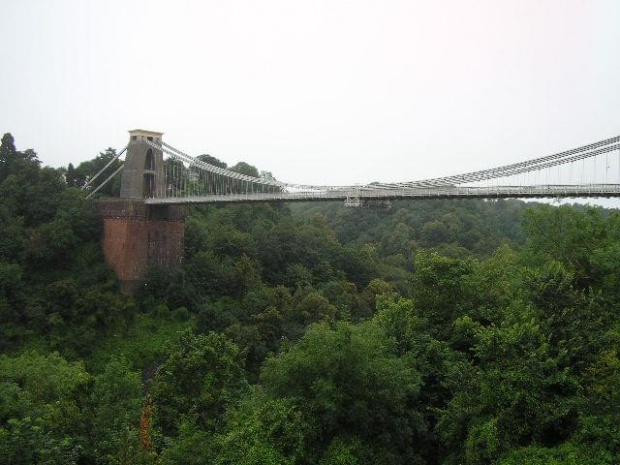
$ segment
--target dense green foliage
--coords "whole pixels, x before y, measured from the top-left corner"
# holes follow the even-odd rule
[[[114,155],[111,149],[94,160],[66,170],[43,167],[32,149],[20,153],[7,133],[0,150],[0,464],[417,464],[468,465],[617,464],[620,454],[620,214],[600,209],[526,204],[518,201],[458,201],[398,202],[389,210],[345,209],[339,204],[195,207],[186,221],[185,264],[176,271],[154,270],[140,296],[122,297],[114,274],[106,267],[99,245],[101,227],[93,206],[78,189]],[[257,169],[242,162],[234,169],[254,174]]]

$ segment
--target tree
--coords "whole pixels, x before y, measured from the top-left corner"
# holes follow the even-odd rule
[[[591,262],[592,252],[604,243],[608,234],[605,221],[599,208],[589,208],[584,211],[579,211],[568,206],[561,206],[556,208],[541,206],[527,210],[524,216],[524,228],[528,238],[528,246],[533,254],[533,258],[558,260],[575,272],[575,283],[582,288],[587,288],[592,282],[592,266]]]
[[[219,437],[219,453],[215,462],[219,465],[291,465],[303,461],[307,454],[305,440],[311,425],[306,423],[301,412],[294,402],[284,399],[272,399],[263,395],[256,389],[252,396],[242,402],[240,407],[232,411],[228,419],[226,432]]]
[[[0,456],[3,463],[18,464],[43,463],[74,464],[81,458],[87,462],[90,450],[87,446],[88,420],[86,390],[91,380],[82,363],[70,363],[55,353],[44,356],[31,351],[16,357],[0,356]]]
[[[574,432],[577,418],[577,380],[568,368],[564,368],[544,328],[536,320],[536,315],[529,309],[516,304],[507,315],[506,320],[499,326],[479,327],[476,332],[476,341],[474,349],[477,370],[475,377],[458,375],[461,387],[449,404],[439,423],[439,430],[449,446],[456,454],[459,450],[467,464],[474,465],[491,463],[520,445],[534,444],[546,446],[557,446]]]
[[[396,356],[394,343],[378,328],[369,323],[358,325],[337,323],[333,329],[326,323],[311,326],[299,343],[290,346],[281,355],[266,360],[261,377],[265,394],[270,398],[288,401],[297,409],[308,426],[305,430],[304,447],[309,454],[303,462],[314,463],[329,450],[333,442],[358,440],[370,448],[375,463],[416,463],[420,460],[417,440],[423,434],[424,426],[416,404],[420,387],[420,377],[412,368],[409,359]]]
[[[418,310],[427,320],[431,334],[440,339],[448,339],[451,333],[451,324],[460,316],[477,307],[477,304],[483,302],[481,291],[472,285],[475,267],[475,261],[449,258],[436,253],[420,252],[416,257],[415,265],[417,270],[412,279],[412,296]]]
[[[195,158],[203,162],[217,167],[226,169],[228,165],[224,162],[215,157],[208,154],[201,154],[203,155],[199,155]]]
[[[257,168],[245,162],[241,161],[236,164],[229,169],[232,171],[249,176],[255,177],[259,177],[259,173]]]
[[[67,185],[71,187],[82,187],[117,156],[117,150],[109,146],[105,151],[99,153],[94,159],[80,163],[76,168],[70,164],[67,169],[65,175]],[[117,197],[120,193],[121,176],[117,176],[107,183],[108,184],[100,189],[97,195],[107,197]],[[93,189],[103,182],[113,173],[119,168],[122,163],[120,160],[116,159],[104,172],[103,171],[88,189]]]
[[[438,246],[438,245],[449,242],[451,240],[450,231],[443,222],[437,221],[436,220],[425,223],[421,231],[420,236],[423,244],[428,247]]]
[[[498,462],[498,465],[610,465],[617,463],[611,454],[603,449],[597,447],[571,444],[569,443],[558,447],[548,448],[537,446],[533,446],[517,449],[511,452],[504,458]]]
[[[107,464],[131,464],[149,459],[145,452],[141,450],[138,438],[138,427],[142,403],[142,384],[139,374],[131,370],[129,364],[123,356],[110,359],[103,373],[95,377],[92,396],[93,414],[93,420],[92,435],[95,452],[98,458],[98,463]]]
[[[14,138],[9,132],[3,135],[0,147],[0,183],[8,176],[11,164],[14,162],[17,157],[17,153],[14,142]]]
[[[237,346],[224,335],[213,333],[206,335],[196,335],[190,331],[185,331],[179,340],[171,349],[167,360],[158,368],[151,391],[154,413],[154,423],[165,437],[175,437],[179,435],[181,425],[186,423],[210,432],[217,431],[223,423],[223,416],[228,406],[237,401],[247,388],[241,355]]]

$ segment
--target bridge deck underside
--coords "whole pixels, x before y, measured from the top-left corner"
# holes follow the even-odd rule
[[[608,197],[620,197],[620,184],[596,184],[583,186],[573,185],[558,185],[519,187],[506,186],[502,187],[452,187],[430,188],[370,190],[355,189],[349,190],[337,190],[267,193],[255,193],[159,198],[146,199],[146,204],[182,204],[237,203],[293,201],[328,201],[352,199],[376,200],[431,199],[472,198],[559,198]]]

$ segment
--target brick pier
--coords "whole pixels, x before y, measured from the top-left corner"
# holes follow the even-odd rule
[[[185,219],[187,215],[187,207],[179,206],[150,206],[139,200],[107,199],[98,202],[99,212],[104,221],[103,250],[106,260],[112,267],[121,282],[121,291],[128,295],[136,293],[146,278],[150,268],[171,269],[179,266],[182,262],[184,254],[184,241]]]

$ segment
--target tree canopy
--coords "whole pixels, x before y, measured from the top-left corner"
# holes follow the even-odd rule
[[[186,223],[184,264],[175,270],[154,269],[138,296],[124,297],[100,250],[101,224],[81,187],[117,153],[110,148],[77,166],[57,169],[43,166],[34,150],[18,150],[11,134],[3,136],[0,151],[0,464],[400,464],[440,465],[613,464],[620,462],[620,215],[614,210],[583,206],[556,206],[501,200],[395,202],[390,210],[345,209],[339,204],[264,204],[193,207]],[[233,170],[258,176],[258,169],[241,161]],[[202,160],[226,168],[226,163],[206,154]],[[111,185],[104,195],[114,195],[119,186]]]

